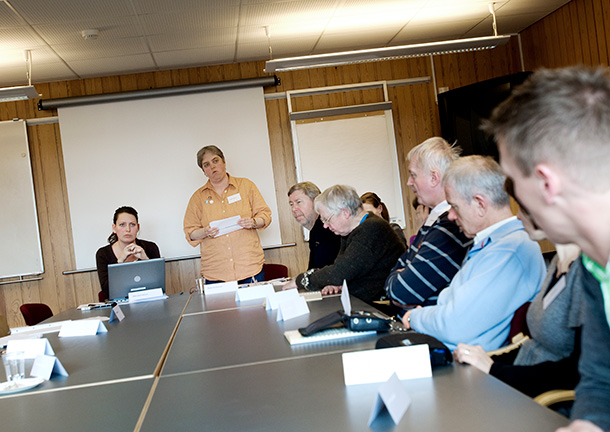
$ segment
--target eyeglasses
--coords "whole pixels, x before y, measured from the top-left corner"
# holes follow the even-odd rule
[[[321,218],[321,221],[324,223],[322,224],[328,225],[330,221],[334,216],[334,214],[331,214],[328,218],[324,219],[325,218]]]

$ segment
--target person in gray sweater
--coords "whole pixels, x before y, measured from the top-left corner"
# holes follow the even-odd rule
[[[405,246],[388,222],[373,214],[364,211],[360,198],[353,187],[342,185],[335,185],[325,190],[315,201],[315,209],[326,228],[341,236],[341,245],[339,253],[334,263],[321,269],[312,269],[300,274],[292,281],[285,285],[284,289],[298,288],[315,291],[321,290],[323,295],[339,293],[345,279],[351,294],[368,303],[380,300],[384,295],[384,282],[397,260],[405,250]]]

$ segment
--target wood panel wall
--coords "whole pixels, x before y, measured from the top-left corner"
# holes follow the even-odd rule
[[[11,326],[25,325],[18,307],[26,302],[45,302],[56,313],[96,299],[100,286],[95,272],[66,275],[61,273],[75,268],[74,252],[59,125],[49,124],[28,127],[29,140],[42,243],[45,272],[41,281],[0,285],[0,315],[5,315]],[[610,29],[607,0],[574,0],[563,8],[525,31],[522,39],[526,68],[554,66],[597,61],[607,65]],[[264,61],[235,64],[37,84],[36,88],[46,99],[184,85],[264,76]],[[282,239],[286,243],[296,242],[296,246],[265,251],[267,261],[286,264],[293,275],[306,268],[308,251],[299,225],[294,222],[288,208],[282,201],[296,177],[287,107],[285,98],[266,100],[269,135],[279,209]],[[430,58],[416,58],[341,67],[279,73],[282,83],[279,87],[266,89],[265,93],[282,92],[289,90],[364,82],[433,76]],[[394,123],[402,182],[407,183],[405,155],[414,146],[425,139],[440,133],[433,83],[389,87],[389,98],[393,103]],[[521,71],[518,40],[513,37],[508,45],[489,51],[438,56],[434,56],[434,70],[438,87],[455,88],[491,78]],[[167,264],[167,291],[172,294],[192,287],[199,268],[199,260],[194,259]],[[350,92],[345,95],[327,95],[300,99],[298,110],[364,103],[375,97],[371,92]],[[29,119],[58,115],[55,111],[37,111],[35,101],[0,103],[0,121],[16,118]],[[579,45],[588,48],[572,51],[562,48],[570,34]],[[409,214],[410,192],[405,192],[405,203]],[[114,209],[108,209],[109,230]],[[413,229],[413,222],[410,215],[407,219],[408,228]],[[552,33],[560,21],[562,31]],[[106,239],[100,239],[101,247]]]

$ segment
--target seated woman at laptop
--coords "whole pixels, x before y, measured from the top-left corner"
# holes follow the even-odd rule
[[[108,276],[108,265],[118,263],[129,262],[139,260],[146,260],[156,258],[160,258],[160,252],[158,246],[153,242],[142,240],[136,238],[140,227],[138,220],[138,212],[133,208],[128,206],[124,206],[117,209],[114,214],[112,228],[113,232],[108,239],[109,244],[99,249],[96,254],[97,271],[102,291],[107,299],[109,295]]]

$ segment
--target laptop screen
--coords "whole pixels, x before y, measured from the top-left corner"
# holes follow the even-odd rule
[[[138,292],[144,290],[160,288],[165,292],[165,258],[154,259],[113,264],[108,265],[109,297],[110,301],[118,301],[128,298],[129,292]]]

